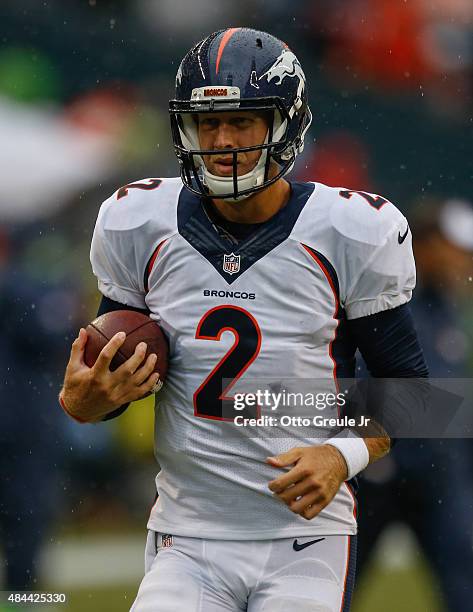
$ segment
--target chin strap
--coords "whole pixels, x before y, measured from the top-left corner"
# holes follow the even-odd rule
[[[265,148],[261,154],[257,164],[250,172],[237,178],[237,188],[239,192],[259,186],[263,183],[264,179],[266,161],[267,157],[267,151]],[[204,164],[202,167],[203,182],[211,194],[218,197],[221,194],[227,194],[233,191],[234,187],[234,181],[233,177],[222,177],[211,174]],[[246,199],[250,194],[245,194],[240,196],[225,198],[225,201],[240,201]]]

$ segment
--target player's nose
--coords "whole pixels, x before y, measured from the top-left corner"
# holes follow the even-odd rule
[[[231,127],[226,122],[221,122],[218,127],[216,131],[214,147],[216,149],[234,148],[236,145],[234,141],[233,131]]]

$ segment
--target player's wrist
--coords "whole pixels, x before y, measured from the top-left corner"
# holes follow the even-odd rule
[[[108,413],[119,407],[119,405],[112,404],[109,406],[104,406],[100,401],[88,402],[82,401],[78,402],[74,400],[70,393],[66,393],[64,387],[58,395],[59,404],[67,415],[77,422],[82,424],[87,423],[93,423],[101,421]]]
[[[330,452],[332,462],[335,467],[336,465],[339,476],[340,481],[342,482],[348,479],[348,467],[345,459],[343,455],[337,447],[328,444],[324,446],[326,450]]]
[[[79,416],[80,415],[75,414],[69,402],[66,402],[64,391],[64,387],[60,392],[58,398],[59,403],[61,407],[67,415],[77,422],[82,424],[88,422]]]
[[[336,448],[342,456],[345,461],[347,469],[347,475],[346,480],[349,480],[366,468],[369,463],[370,457],[368,448],[363,438],[354,433],[349,430],[343,430],[340,434],[325,441],[324,444],[330,445]]]

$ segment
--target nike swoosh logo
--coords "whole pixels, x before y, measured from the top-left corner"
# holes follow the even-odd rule
[[[403,243],[407,236],[409,231],[409,226],[408,226],[404,234],[402,236],[399,231],[398,234],[398,243],[401,244]]]
[[[320,538],[301,544],[298,543],[297,538],[293,543],[293,549],[296,551],[300,551],[308,547],[325,539],[326,538]]]

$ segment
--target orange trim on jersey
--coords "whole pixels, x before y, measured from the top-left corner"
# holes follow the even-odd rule
[[[166,239],[159,243],[149,261],[146,272],[146,286],[145,288],[147,292],[149,287],[148,285],[148,281],[152,271],[154,265],[158,255],[162,247],[165,243],[168,240]]]
[[[337,364],[332,351],[332,346],[337,337],[338,328],[340,323],[340,319],[337,316],[340,304],[337,292],[332,279],[328,271],[323,263],[312,250],[302,243],[300,243],[301,245],[316,262],[324,274],[332,290],[335,303],[335,309],[333,315],[333,319],[337,321],[334,336],[329,345],[329,355],[333,363],[333,377],[338,393],[339,389],[337,375]]]
[[[355,519],[356,521],[357,519],[357,501],[354,493],[350,485],[346,482],[344,482],[344,483],[350,494],[353,500],[353,515]]]
[[[216,63],[216,74],[218,74],[221,57],[223,53],[224,49],[235,32],[236,32],[242,28],[229,28],[223,35],[218,49]]]
[[[339,305],[338,295],[332,279],[325,266],[312,250],[308,247],[302,243],[301,244],[304,248],[318,264],[320,268],[321,268],[329,283],[333,293],[335,301],[335,307],[334,318],[337,313]]]
[[[345,603],[346,587],[348,575],[350,558],[351,540],[351,536],[347,536],[348,538],[348,546],[347,555],[346,566],[345,575],[342,598],[340,609],[340,612],[343,612],[344,604]]]
[[[340,320],[337,316],[340,304],[336,288],[330,275],[322,261],[312,251],[312,250],[302,243],[301,244],[305,249],[317,263],[323,272],[333,292],[335,303],[335,308],[333,318],[338,321],[336,326],[334,336],[329,345],[329,354],[334,365],[333,372],[334,381],[338,392],[339,388],[337,377],[337,365],[332,350],[332,344],[336,339]],[[357,518],[357,503],[356,498],[350,486],[346,482],[344,483],[352,498],[353,502],[353,508],[352,512],[356,521]],[[338,408],[338,416],[340,416],[340,412]]]

